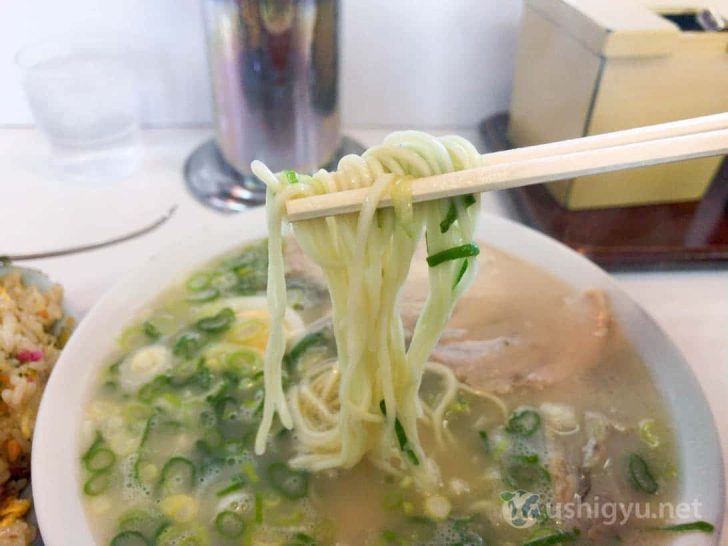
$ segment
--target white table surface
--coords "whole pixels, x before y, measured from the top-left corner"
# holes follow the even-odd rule
[[[182,180],[182,168],[187,155],[211,134],[209,129],[144,130],[145,160],[141,170],[128,179],[107,183],[69,183],[54,179],[49,167],[44,143],[35,129],[0,129],[0,254],[26,253],[90,242],[112,237],[151,222],[173,204],[178,204],[178,211],[167,224],[149,235],[111,248],[74,256],[24,263],[43,270],[65,287],[68,300],[82,314],[121,276],[162,247],[196,232],[204,226],[227,221],[229,217],[201,206],[187,192]],[[728,288],[728,269],[711,271],[621,273],[616,275],[627,292],[646,309],[671,336],[690,362],[707,396],[720,430],[725,462],[728,463]],[[346,132],[366,145],[379,142],[388,131],[377,129],[354,129]],[[496,214],[510,216],[510,208],[496,195],[484,196],[484,210]],[[458,130],[460,134],[478,143],[475,130]]]

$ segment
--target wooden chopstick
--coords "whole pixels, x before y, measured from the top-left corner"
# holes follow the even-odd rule
[[[723,154],[728,153],[728,113],[704,117],[560,142],[488,154],[484,158],[486,166],[419,179],[412,186],[412,200],[417,202],[478,192],[506,189],[581,176]],[[368,187],[292,200],[287,203],[287,218],[293,222],[319,217],[355,212],[361,207],[369,192]],[[379,203],[379,207],[392,206],[391,198],[386,194]]]
[[[728,129],[728,112],[711,115],[612,132],[544,144],[506,150],[485,155],[489,165],[519,161],[583,151],[629,144],[646,141],[724,129]]]

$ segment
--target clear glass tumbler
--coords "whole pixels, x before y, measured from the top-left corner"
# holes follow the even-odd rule
[[[78,181],[120,179],[130,174],[139,166],[141,159],[138,89],[135,72],[124,52],[116,46],[95,41],[55,41],[51,40],[25,47],[17,54],[16,61],[22,72],[22,79],[29,103],[37,124],[50,144],[55,171],[61,179]]]

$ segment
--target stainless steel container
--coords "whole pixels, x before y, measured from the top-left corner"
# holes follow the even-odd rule
[[[216,143],[207,143],[194,153],[186,167],[187,184],[196,196],[219,209],[238,209],[263,199],[260,183],[250,173],[250,162],[255,159],[264,160],[274,171],[289,168],[301,172],[310,172],[330,163],[342,153],[338,104],[338,0],[203,0],[207,45],[215,112]]]

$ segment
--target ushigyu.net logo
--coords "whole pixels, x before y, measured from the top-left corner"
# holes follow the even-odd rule
[[[521,490],[503,492],[500,496],[503,502],[501,509],[503,519],[515,528],[526,529],[545,519],[598,519],[609,525],[624,525],[632,519],[650,519],[671,520],[702,519],[701,509],[703,504],[699,501],[675,503],[661,502],[655,506],[647,503],[603,502],[597,496],[589,503],[579,502],[545,504],[539,494]]]

